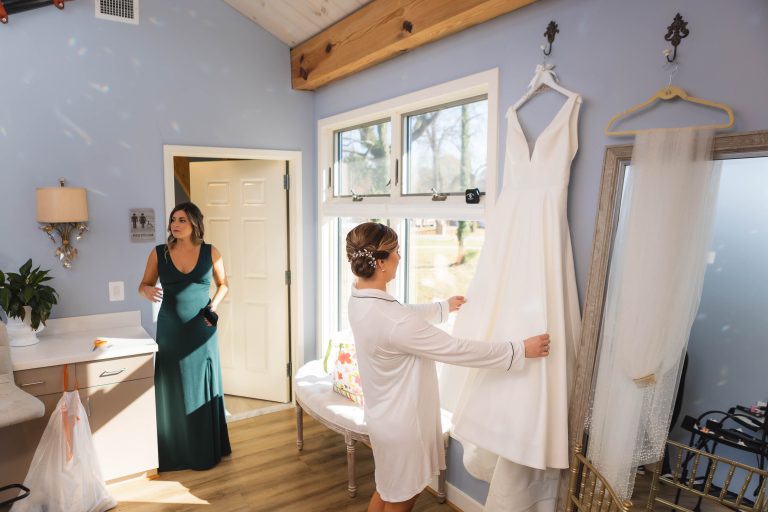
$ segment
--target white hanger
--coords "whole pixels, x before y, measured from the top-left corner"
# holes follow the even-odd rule
[[[513,110],[517,110],[531,98],[536,94],[538,90],[545,86],[549,87],[554,90],[567,97],[571,97],[578,94],[563,87],[558,83],[556,75],[553,70],[555,65],[543,63],[536,66],[536,70],[533,78],[529,84],[528,89],[524,95],[512,107]]]
[[[611,136],[625,136],[636,135],[641,132],[648,131],[647,129],[618,131],[611,128],[618,121],[634,114],[659,101],[680,99],[680,100],[710,107],[725,112],[728,117],[728,122],[719,124],[696,125],[688,127],[697,130],[713,130],[730,129],[734,124],[735,120],[732,108],[726,104],[695,97],[688,94],[684,89],[672,85],[673,76],[678,72],[678,66],[676,63],[670,74],[667,87],[658,90],[651,98],[624,111],[616,115],[610,119],[605,129],[605,134]]]

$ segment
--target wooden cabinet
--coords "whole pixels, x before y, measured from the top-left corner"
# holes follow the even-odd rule
[[[72,390],[77,382],[82,403],[86,411],[103,477],[107,481],[144,473],[154,473],[158,466],[157,442],[153,366],[153,353],[134,356],[70,364],[68,389]],[[23,482],[43,432],[62,395],[64,365],[16,371],[14,376],[17,386],[38,397],[45,404],[45,415],[39,419],[0,429],[0,483]]]
[[[61,392],[37,397],[45,404],[45,415],[40,418],[0,429],[0,485],[5,485],[11,483],[22,483],[25,477],[37,446],[44,430],[61,396]]]
[[[153,377],[99,386],[93,386],[80,390],[81,400],[88,416],[97,455],[98,455],[103,478],[108,481],[155,470],[158,466],[157,439],[155,416],[155,401]]]

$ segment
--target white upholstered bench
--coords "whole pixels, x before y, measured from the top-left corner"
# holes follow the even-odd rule
[[[369,439],[362,406],[332,391],[332,376],[324,372],[322,361],[314,359],[300,368],[295,377],[296,418],[297,424],[297,446],[300,452],[303,448],[303,411],[307,413],[326,427],[342,435],[346,444],[347,454],[348,492],[351,498],[356,496],[357,489],[355,475],[355,445],[359,440],[370,447]],[[444,503],[446,499],[445,482],[445,469],[439,474],[437,495],[439,503]],[[443,411],[442,423],[444,440],[447,448],[449,442],[450,414]]]

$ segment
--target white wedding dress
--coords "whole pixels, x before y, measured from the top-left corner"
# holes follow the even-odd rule
[[[523,369],[509,373],[490,370],[465,370],[452,367],[444,369],[442,390],[447,397],[450,386],[461,389],[454,413],[454,433],[464,446],[466,468],[474,476],[491,482],[486,510],[553,510],[560,470],[550,468],[567,468],[569,463],[567,425],[569,384],[580,328],[580,316],[567,214],[567,194],[571,163],[578,149],[577,122],[581,98],[573,93],[540,135],[531,151],[515,111],[511,107],[507,114],[508,127],[503,189],[488,221],[485,242],[478,264],[478,269],[467,292],[467,301],[456,318],[453,335],[502,343],[549,332],[551,338],[551,352],[547,358],[526,359]]]

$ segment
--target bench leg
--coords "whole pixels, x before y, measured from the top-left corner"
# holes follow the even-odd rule
[[[352,439],[350,435],[345,435],[345,440],[347,452],[348,485],[348,491],[350,498],[354,498],[356,496],[357,490],[355,475],[355,460],[356,440]]]
[[[442,504],[446,502],[447,498],[446,487],[446,478],[447,470],[441,470],[438,479],[438,490],[437,494],[438,502]],[[444,445],[446,461],[446,467],[448,462],[447,457],[448,457],[449,449],[450,437],[445,435],[444,440]]]
[[[297,401],[296,406],[296,419],[297,437],[296,444],[299,451],[302,451],[304,443],[303,438],[303,410]]]
[[[441,470],[438,479],[438,490],[437,495],[438,503],[442,504],[446,502],[447,497],[446,490],[446,470]]]

